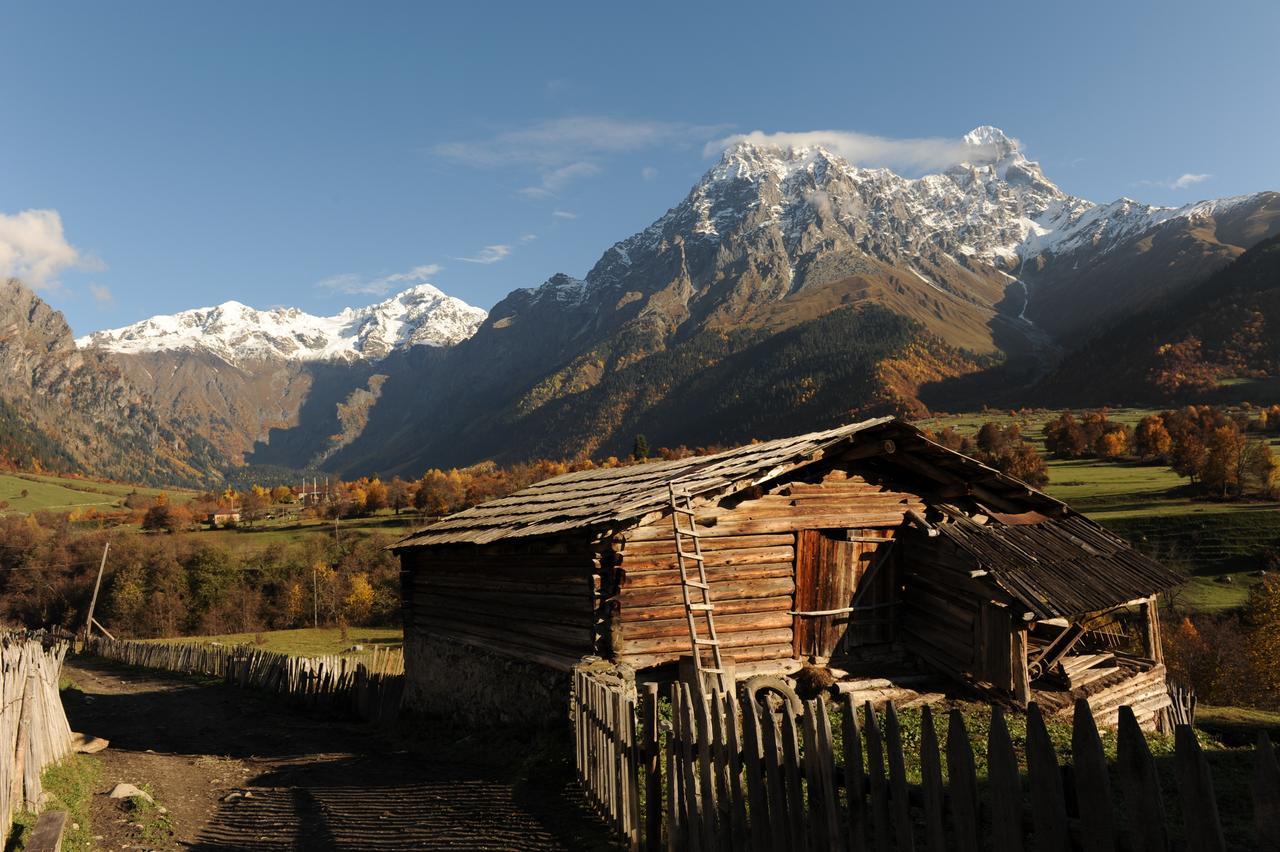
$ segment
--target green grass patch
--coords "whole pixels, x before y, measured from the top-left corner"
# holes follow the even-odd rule
[[[400,647],[404,641],[401,628],[347,628],[347,638],[342,638],[342,628],[330,628],[308,628],[257,633],[241,633],[210,636],[180,637],[148,640],[143,641],[163,643],[247,645],[261,648],[265,650],[299,656],[313,656],[339,653],[354,645],[363,645],[367,651],[375,647]]]
[[[73,754],[59,763],[47,768],[42,777],[43,790],[49,799],[45,811],[65,810],[69,813],[62,846],[63,850],[91,850],[93,846],[93,835],[90,819],[90,801],[100,782],[101,767],[97,759],[88,755]],[[14,833],[17,840],[15,849],[23,850],[27,834],[33,830],[39,816],[27,812],[16,815]]]
[[[19,472],[0,474],[0,499],[8,503],[5,513],[29,513],[42,510],[59,511],[91,506],[107,509],[122,509],[124,498],[133,492],[153,497],[163,491],[175,502],[186,502],[195,493],[184,489],[164,489],[45,474]]]
[[[173,837],[173,825],[172,820],[166,808],[156,801],[154,792],[150,785],[143,784],[140,788],[146,795],[136,795],[130,798],[129,806],[135,823],[145,843],[150,846],[158,846],[166,843]]]
[[[1196,707],[1196,727],[1228,745],[1243,747],[1253,746],[1260,731],[1267,731],[1273,743],[1280,743],[1280,712],[1238,707],[1221,707],[1200,704]]]

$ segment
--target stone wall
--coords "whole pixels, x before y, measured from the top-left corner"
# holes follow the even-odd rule
[[[427,716],[437,716],[479,727],[502,725],[548,726],[567,719],[571,680],[570,674],[535,663],[468,645],[455,638],[417,633],[407,635],[404,648],[406,681],[402,707],[407,712]]]

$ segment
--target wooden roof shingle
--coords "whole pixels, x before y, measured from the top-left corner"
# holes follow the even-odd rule
[[[819,459],[830,447],[854,439],[859,433],[892,424],[906,426],[890,416],[862,421],[833,429],[752,444],[706,456],[646,463],[623,467],[582,470],[545,480],[502,498],[458,512],[407,536],[392,547],[396,550],[439,544],[485,544],[501,540],[598,529],[620,529],[670,505],[668,486],[673,483],[694,497],[740,490]]]

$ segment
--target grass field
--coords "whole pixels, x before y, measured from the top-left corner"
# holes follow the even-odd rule
[[[330,520],[289,517],[258,522],[251,526],[241,526],[235,529],[203,530],[196,534],[204,540],[216,541],[229,548],[243,553],[275,543],[287,543],[299,541],[311,536],[321,535],[331,537],[335,535],[335,523]],[[370,517],[341,520],[336,526],[337,536],[376,533],[401,536],[423,525],[421,518],[413,514],[405,513],[397,516],[388,512]]]
[[[300,656],[312,656],[340,653],[355,645],[362,645],[367,650],[374,646],[399,647],[404,639],[400,628],[364,628],[354,627],[347,629],[347,637],[343,639],[341,628],[310,628],[276,631],[268,631],[257,634],[247,633],[145,640],[149,642],[164,643],[172,642],[194,644],[254,645],[265,650]]]
[[[125,497],[134,492],[151,496],[164,492],[175,502],[185,501],[194,493],[181,489],[165,489],[42,474],[21,472],[0,474],[0,499],[9,505],[1,512],[21,514],[44,510],[68,511],[93,505],[104,510],[122,508]]]

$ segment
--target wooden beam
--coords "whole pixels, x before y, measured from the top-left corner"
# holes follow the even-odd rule
[[[1158,663],[1164,663],[1161,628],[1159,617],[1157,597],[1153,595],[1146,599],[1144,608],[1146,625],[1144,652],[1146,656]]]
[[[1028,630],[1015,629],[1011,636],[1011,668],[1013,687],[1013,700],[1024,709],[1031,701],[1031,692],[1028,662]]]

